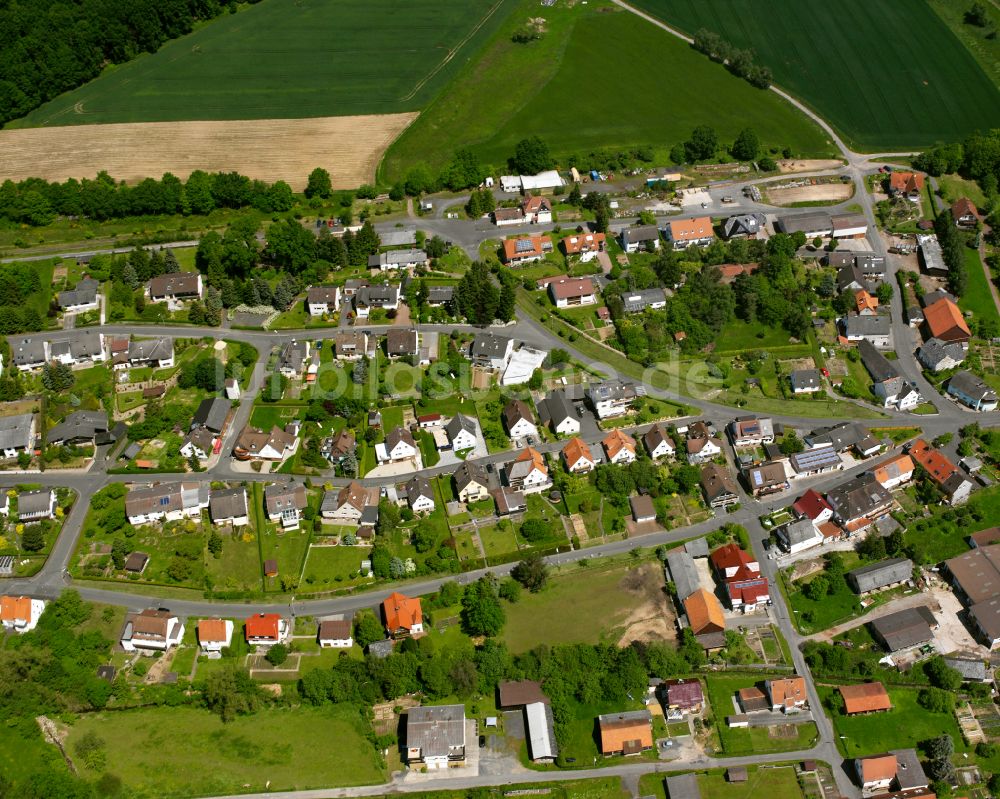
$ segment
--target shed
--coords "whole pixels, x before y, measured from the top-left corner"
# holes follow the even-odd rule
[[[748,781],[748,772],[746,767],[740,766],[735,766],[727,768],[726,775],[727,781],[731,783],[744,782]]]
[[[269,559],[264,561],[264,573],[266,577],[273,577],[278,575],[278,563],[276,559]]]
[[[691,773],[665,777],[665,783],[668,799],[701,799],[701,796],[696,774]]]

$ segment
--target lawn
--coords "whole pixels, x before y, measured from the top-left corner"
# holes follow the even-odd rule
[[[694,126],[711,123],[723,141],[731,141],[742,127],[753,126],[764,143],[791,147],[798,153],[828,153],[832,150],[821,130],[777,96],[750,87],[664,31],[630,13],[602,3],[558,3],[540,12],[536,0],[523,0],[477,59],[471,63],[388,150],[379,173],[386,181],[398,178],[411,164],[423,160],[434,170],[448,161],[456,148],[470,145],[485,163],[504,164],[519,139],[534,133],[546,140],[557,157],[605,149],[615,151],[638,145],[667,149],[688,137]],[[510,37],[531,18],[545,17],[545,34],[529,44],[515,44]],[[595,108],[582,119],[575,103],[584,84]],[[685,75],[665,89],[662,75]]]
[[[802,799],[803,794],[798,781],[795,770],[792,766],[770,766],[756,767],[750,766],[748,770],[748,780],[744,783],[731,783],[726,780],[724,771],[718,770],[698,774],[698,782],[701,795],[705,799],[753,799],[764,796],[774,799]],[[647,774],[639,778],[640,793],[645,796],[652,796],[658,799],[667,799],[663,774]]]
[[[971,311],[976,319],[985,322],[1000,322],[996,307],[978,250],[965,248],[965,262],[968,279],[968,286],[959,299],[959,306],[964,311]]]
[[[282,406],[271,404],[262,404],[254,406],[250,419],[250,425],[264,431],[269,431],[275,426],[283,427],[298,416],[303,408],[296,406]]]
[[[725,718],[737,712],[734,708],[733,697],[738,690],[757,684],[767,679],[771,675],[759,674],[725,676],[711,675],[706,677],[708,695],[724,753],[729,756],[796,750],[809,748],[815,742],[816,732],[815,724],[811,722],[796,725],[797,736],[788,738],[771,738],[767,728],[731,729],[726,724]]]
[[[363,559],[370,557],[370,549],[351,546],[311,546],[309,550],[304,571],[304,582],[312,588],[327,587],[332,583],[349,585],[353,582],[352,575],[356,575]]]
[[[366,727],[358,708],[347,704],[321,708],[267,709],[248,716],[239,716],[227,724],[207,711],[187,707],[142,709],[113,713],[88,714],[74,722],[67,740],[68,752],[89,731],[104,740],[108,771],[120,777],[127,791],[166,797],[289,790],[379,783],[386,778],[384,771],[377,763],[375,751],[365,739]],[[317,746],[316,741],[336,741],[336,746]],[[200,765],[191,768],[177,767],[184,763]],[[81,765],[87,777],[97,777]]]
[[[843,754],[850,757],[872,754],[892,749],[914,747],[919,742],[940,734],[950,734],[959,752],[966,750],[956,719],[952,713],[933,713],[917,705],[918,688],[887,687],[893,707],[888,712],[854,717],[849,717],[836,713],[830,713],[838,738],[838,746]],[[823,701],[837,689],[821,686],[817,688]]]
[[[955,173],[938,176],[937,181],[943,195],[944,201],[949,205],[961,198],[966,197],[973,201],[977,208],[984,209],[987,204],[982,191],[977,182],[963,178]]]
[[[389,113],[420,109],[440,91],[504,20],[514,0],[433,0],[404,6],[390,0],[347,0],[333,4],[317,0],[301,0],[291,5],[280,0],[264,0],[233,15],[225,14],[189,35],[166,43],[158,52],[109,69],[99,78],[40,107],[17,123],[20,127],[125,122],[290,118]]]
[[[844,0],[838,3],[805,0],[636,0],[636,5],[691,34],[703,28],[720,33],[731,45],[756,51],[758,63],[771,67],[776,83],[812,106],[856,147],[867,149],[918,147],[960,139],[971,132],[1000,126],[1000,92],[969,52],[925,0],[902,3],[897,0]]]
[[[210,554],[206,555],[206,573],[216,591],[260,591],[262,574],[258,542],[251,528],[245,527],[233,534],[224,528],[219,528],[224,542],[221,555],[217,559]]]

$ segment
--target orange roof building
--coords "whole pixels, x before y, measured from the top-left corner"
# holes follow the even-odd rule
[[[901,453],[876,465],[872,472],[875,478],[884,488],[891,489],[909,481],[913,476],[914,464],[912,459],[908,454]]]
[[[14,629],[26,629],[32,626],[32,600],[26,596],[5,596],[0,597],[0,620],[5,628]]]
[[[247,642],[253,644],[267,644],[280,642],[287,632],[287,622],[277,613],[259,613],[252,616],[245,621],[245,634]]]
[[[723,632],[725,628],[725,620],[722,606],[716,596],[703,588],[698,588],[683,601],[684,607],[690,629],[696,635],[701,635],[707,633]]]
[[[878,298],[870,294],[867,290],[861,289],[855,293],[855,311],[860,315],[873,315],[877,314],[879,303]]]
[[[601,751],[603,755],[621,754],[634,755],[653,747],[652,728],[652,717],[648,710],[604,714],[598,717],[601,742]]]
[[[924,308],[924,315],[925,325],[931,337],[937,338],[948,343],[967,343],[971,337],[971,332],[958,306],[946,296]]]
[[[602,444],[610,463],[630,463],[636,459],[636,440],[619,429],[615,429],[608,436],[603,439]]]
[[[667,232],[669,240],[673,242],[675,247],[682,246],[687,244],[708,241],[714,238],[714,231],[711,218],[706,216],[689,219],[672,220],[668,223]]]
[[[886,711],[892,708],[890,698],[881,682],[871,682],[857,685],[840,686],[839,690],[844,702],[845,713],[849,715]]]
[[[924,175],[921,173],[906,171],[893,171],[890,175],[889,181],[890,193],[901,193],[909,195],[919,194],[923,189],[924,185]]]
[[[960,225],[967,224],[972,224],[980,218],[978,210],[973,202],[968,197],[963,197],[956,201],[951,207],[951,213],[955,222]]]
[[[894,754],[882,754],[869,757],[859,758],[856,762],[857,770],[863,786],[876,785],[888,786],[896,776],[897,770],[897,760]]]
[[[199,641],[203,643],[222,641],[226,640],[226,626],[224,620],[215,618],[203,619],[199,621],[197,629],[198,637]]]
[[[935,483],[942,485],[957,471],[957,467],[940,451],[931,447],[922,439],[918,439],[909,447],[909,454],[913,460],[923,468]]]
[[[802,676],[795,675],[790,677],[767,680],[765,684],[770,700],[772,709],[780,709],[786,711],[793,710],[806,704],[807,700],[806,682]]]
[[[579,437],[574,437],[567,442],[564,446],[561,453],[567,469],[571,472],[577,473],[590,471],[595,467],[595,462],[589,446]]]
[[[386,628],[391,637],[395,637],[419,634],[423,633],[421,602],[419,598],[410,598],[398,592],[394,592],[381,604]]]
[[[605,250],[606,246],[606,234],[597,232],[599,233],[586,233],[574,234],[566,237],[561,241],[561,245],[566,255],[573,255],[591,252],[601,252]]]
[[[531,236],[506,239],[502,242],[505,264],[516,265],[541,260],[545,254],[553,251],[551,236]]]

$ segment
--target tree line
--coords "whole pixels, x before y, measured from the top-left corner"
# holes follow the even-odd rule
[[[757,88],[766,89],[772,84],[772,74],[770,68],[756,63],[756,55],[752,49],[739,49],[715,32],[703,28],[696,32],[693,38],[692,46],[713,60],[726,66],[729,71]]]
[[[45,102],[98,76],[107,64],[122,64],[145,52],[155,52],[164,42],[191,32],[196,22],[213,18],[227,9],[234,10],[238,0],[126,0],[122,2],[106,2],[102,0],[33,0],[29,3],[5,3],[0,6],[0,125],[25,115]]]

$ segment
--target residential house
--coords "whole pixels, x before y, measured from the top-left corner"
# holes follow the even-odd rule
[[[225,427],[225,423],[232,406],[231,400],[218,397],[203,400],[195,413],[190,425],[191,429],[203,427],[216,434],[220,434]]]
[[[548,395],[538,406],[541,419],[549,425],[553,432],[559,435],[578,435],[581,429],[580,418],[572,403],[569,399],[565,390],[558,389],[551,391]]]
[[[382,271],[405,269],[410,269],[428,264],[430,259],[424,250],[416,249],[399,249],[370,255],[368,259],[368,267]]]
[[[574,437],[565,443],[562,449],[561,454],[567,469],[572,473],[584,473],[592,471],[595,467],[596,463],[589,447],[580,437]]]
[[[174,302],[198,299],[202,296],[203,287],[202,276],[199,272],[176,272],[159,275],[153,278],[147,283],[147,291],[149,298],[152,302],[166,301]]]
[[[882,682],[869,682],[853,685],[846,685],[838,687],[844,706],[844,713],[849,716],[880,712],[891,710],[892,706],[890,698]]]
[[[909,455],[900,453],[878,464],[871,470],[876,481],[885,489],[892,490],[910,481],[914,471],[914,462]]]
[[[664,703],[672,715],[698,714],[705,708],[705,699],[701,682],[696,679],[670,679],[665,681],[663,690],[664,698]]]
[[[851,570],[845,575],[849,584],[856,593],[863,595],[907,582],[912,579],[913,563],[909,558],[891,558]]]
[[[924,174],[917,172],[895,170],[889,174],[888,191],[890,196],[900,196],[919,203],[924,187]]]
[[[829,491],[826,496],[827,502],[833,510],[833,520],[849,535],[868,529],[878,520],[888,515],[895,503],[891,493],[880,485],[871,474],[862,474],[852,478]]]
[[[505,428],[512,439],[516,441],[527,438],[538,439],[539,433],[530,406],[521,399],[511,399],[502,410],[502,417]]]
[[[210,656],[215,654],[220,657],[223,649],[231,646],[234,629],[234,624],[232,620],[216,618],[200,619],[197,626],[197,636],[201,652]]]
[[[913,749],[906,749],[855,759],[855,769],[865,796],[890,789],[895,792],[889,795],[894,799],[929,799],[935,795],[926,791],[930,782],[923,770],[917,752]]]
[[[269,521],[281,524],[282,530],[298,529],[302,511],[308,506],[308,500],[304,484],[298,483],[288,483],[286,484],[268,484],[264,490],[264,504]]]
[[[773,424],[771,418],[744,417],[737,419],[730,423],[728,429],[731,440],[736,448],[761,446],[765,444],[773,443],[774,439]]]
[[[808,704],[808,699],[805,679],[801,676],[796,675],[789,677],[767,679],[764,683],[772,711],[780,711],[786,714],[800,710]]]
[[[321,621],[318,626],[317,639],[320,649],[331,648],[348,649],[353,648],[352,619],[327,619]]]
[[[513,207],[498,207],[492,213],[494,224],[499,227],[524,224],[525,220],[523,209],[519,206]]]
[[[775,531],[780,545],[790,554],[795,554],[815,546],[822,544],[824,539],[822,534],[812,520],[806,518],[802,518],[783,525]]]
[[[49,359],[49,343],[37,338],[26,337],[9,339],[13,365],[21,371],[31,371],[42,368]]]
[[[320,448],[321,454],[332,464],[344,465],[349,458],[355,456],[356,448],[356,436],[353,431],[345,427],[338,434],[323,439]]]
[[[413,328],[392,327],[386,332],[386,348],[387,356],[391,359],[407,357],[411,358],[417,356],[419,349],[419,338],[417,330]]]
[[[655,225],[641,225],[624,228],[620,234],[621,248],[628,253],[634,253],[642,249],[649,249],[658,250],[660,246],[660,236],[659,231]]]
[[[810,488],[792,504],[792,509],[797,518],[808,519],[817,527],[833,517],[833,509],[820,493]]]
[[[721,583],[725,585],[731,608],[745,612],[752,612],[760,605],[770,605],[769,580],[761,575],[758,562],[752,559],[750,555],[733,542],[714,551],[710,556],[710,561]]]
[[[722,451],[722,441],[712,433],[706,423],[698,421],[688,425],[686,448],[688,462],[694,464],[705,463],[720,455]]]
[[[855,266],[847,266],[839,269],[837,275],[837,288],[839,293],[850,292],[855,292],[861,290],[867,290],[871,292],[876,290],[876,283],[865,276],[861,269]]]
[[[627,755],[636,755],[653,748],[652,717],[648,710],[640,710],[605,714],[598,716],[598,726],[602,755],[607,756],[618,754]]]
[[[164,652],[181,643],[184,633],[184,625],[177,616],[166,610],[149,608],[140,612],[127,614],[120,640],[121,647],[127,652],[150,650]]]
[[[726,469],[716,464],[709,463],[702,467],[700,480],[702,492],[706,502],[713,508],[722,508],[740,501],[738,487],[732,477]]]
[[[459,465],[453,476],[456,494],[459,501],[465,503],[475,502],[485,499],[489,496],[490,485],[488,476],[483,466],[475,462],[465,461]]]
[[[527,447],[517,455],[514,461],[506,466],[504,473],[506,486],[525,493],[534,493],[543,490],[548,487],[551,483],[544,457],[539,451],[531,447]]]
[[[638,397],[645,396],[645,388],[618,380],[612,380],[588,386],[585,395],[587,400],[600,420],[625,415],[630,409]]]
[[[964,477],[957,467],[939,450],[933,449],[922,439],[917,439],[908,446],[907,451],[914,462],[922,468],[927,475],[944,494],[949,504],[956,505],[965,502],[970,496],[973,486],[972,482]]]
[[[128,351],[128,365],[133,368],[148,366],[158,369],[171,368],[174,364],[174,352],[172,339],[165,337],[152,339],[130,340]]]
[[[714,239],[714,232],[711,218],[707,216],[690,219],[682,219],[670,220],[665,229],[665,233],[667,240],[672,246],[674,250],[682,250],[693,245],[701,247],[706,247],[711,244]]]
[[[85,277],[78,282],[74,289],[58,292],[57,299],[60,310],[66,313],[78,313],[99,308],[99,301],[98,296],[100,288],[100,282],[89,277]]]
[[[99,435],[108,433],[110,429],[106,411],[81,411],[72,412],[60,423],[50,428],[46,434],[47,444],[79,445],[85,443],[94,444]]]
[[[517,266],[544,259],[545,255],[553,251],[553,244],[550,236],[529,236],[506,239],[502,242],[503,254],[503,262],[511,266]]]
[[[73,367],[104,362],[106,358],[105,349],[105,340],[103,334],[90,330],[75,331],[72,339],[59,342],[52,342],[49,346],[49,359],[59,363]]]
[[[421,767],[431,770],[460,766],[466,762],[466,731],[465,706],[461,704],[424,706],[409,708],[406,715],[406,761],[412,767]]]
[[[873,379],[873,393],[882,401],[883,407],[897,407],[901,410],[912,410],[919,402],[919,394],[908,391],[910,385],[900,374],[895,366],[867,340],[863,340],[858,343],[858,349],[862,362]]]
[[[306,302],[306,307],[311,317],[319,317],[325,315],[331,315],[337,312],[340,306],[340,288],[333,286],[314,286],[307,289]]]
[[[287,620],[278,613],[258,613],[246,619],[244,626],[245,637],[248,644],[252,646],[269,647],[282,642],[290,636],[291,632],[290,626]]]
[[[280,461],[294,453],[298,445],[298,440],[290,424],[283,430],[276,426],[266,433],[250,426],[245,427],[236,440],[233,450],[233,456],[238,460],[244,461],[254,459]]]
[[[741,214],[728,217],[723,224],[723,236],[727,239],[738,237],[756,238],[765,228],[766,220],[764,214],[753,213],[751,214]]]
[[[133,525],[147,524],[159,521],[176,521],[186,518],[198,518],[203,510],[209,507],[209,483],[177,482],[156,484],[142,487],[132,485],[125,499],[125,510],[129,523]]]
[[[382,602],[382,612],[388,634],[393,638],[397,638],[422,634],[423,630],[421,600],[417,598],[410,598],[398,592],[394,592]]]
[[[398,285],[377,284],[369,286],[363,286],[359,288],[353,298],[354,310],[356,315],[361,318],[368,318],[373,309],[382,309],[388,311],[398,310],[400,299],[400,290]]]
[[[699,586],[688,596],[682,602],[689,627],[696,636],[707,635],[725,632],[725,621],[723,609],[721,604],[714,594]]]
[[[676,450],[673,439],[664,426],[658,423],[652,426],[643,436],[643,441],[650,456],[654,461],[669,457],[674,457]]]
[[[280,374],[290,379],[300,379],[304,378],[306,365],[310,352],[311,347],[309,341],[304,340],[300,341],[293,340],[286,343],[282,348],[278,359],[277,368]]]
[[[582,261],[590,261],[597,253],[606,251],[606,235],[602,233],[586,233],[572,234],[562,239],[560,245],[567,256],[574,255],[580,256]]]
[[[495,334],[491,332],[477,333],[470,348],[470,360],[474,365],[501,371],[505,368],[510,359],[513,349],[513,339]]]
[[[368,336],[362,331],[340,331],[333,337],[333,347],[335,358],[339,360],[356,361],[367,355],[369,351],[369,343]]]
[[[855,422],[845,422],[829,427],[818,428],[805,436],[806,446],[812,448],[830,445],[838,452],[844,452],[853,448],[863,455],[873,454],[868,448],[866,441],[870,436],[866,428]]]
[[[53,519],[56,515],[56,496],[54,491],[48,488],[19,492],[18,497],[18,521],[31,523],[45,519]]]
[[[893,340],[890,317],[886,316],[864,316],[850,315],[842,319],[843,337],[846,342],[856,344],[861,341],[867,341],[880,349],[891,349],[893,345]]]
[[[590,277],[578,278],[561,277],[548,281],[548,290],[554,304],[559,308],[564,308],[595,304],[597,300],[597,290],[594,282]]]
[[[377,509],[379,498],[379,491],[377,487],[365,487],[356,481],[352,482],[336,491],[327,491],[324,495],[321,505],[320,513],[323,518],[339,524],[361,524],[367,509]]]
[[[823,391],[822,376],[818,369],[800,369],[794,370],[790,373],[790,381],[793,394],[811,394]]]
[[[524,221],[531,224],[552,224],[552,209],[551,202],[545,197],[537,196],[527,193],[521,204]]]
[[[428,513],[433,512],[436,506],[434,489],[429,479],[422,476],[415,476],[405,485],[407,504],[416,513]]]
[[[46,604],[44,600],[31,598],[26,596],[11,596],[5,595],[0,597],[0,623],[5,630],[18,633],[29,632],[35,628]]]
[[[951,206],[950,211],[953,219],[957,227],[974,227],[979,221],[980,215],[975,205],[969,198],[963,197],[958,200]]]
[[[878,314],[879,302],[877,296],[872,295],[865,289],[859,289],[854,296],[854,313],[861,316],[874,316]]]
[[[603,439],[602,443],[608,462],[613,464],[630,463],[636,461],[636,443],[635,439],[616,428]]]
[[[428,287],[428,294],[426,302],[427,306],[434,308],[446,307],[451,308],[454,298],[455,286],[447,285],[449,286],[432,286]]]
[[[490,492],[495,502],[497,515],[504,516],[522,512],[527,508],[527,503],[525,495],[523,491],[519,491],[506,487],[500,487]]]
[[[641,313],[647,309],[663,309],[666,305],[666,295],[663,289],[654,287],[637,291],[622,295],[621,299],[623,312],[627,314]]]
[[[0,417],[0,451],[4,458],[15,458],[21,451],[30,453],[34,447],[36,439],[36,424],[34,414],[26,413],[12,416]]]
[[[629,499],[631,512],[633,519],[637,524],[650,523],[655,522],[657,518],[657,512],[652,499],[648,494],[633,495]]]
[[[384,442],[376,444],[375,450],[377,459],[379,464],[400,462],[408,460],[415,461],[419,454],[419,450],[413,437],[408,429],[401,427],[396,427],[386,435]]]
[[[210,491],[209,504],[209,513],[213,524],[229,524],[235,527],[249,525],[248,501],[246,489],[242,487],[225,489],[214,489]]]
[[[743,473],[744,481],[750,494],[756,498],[775,493],[779,493],[787,489],[789,485],[783,464],[776,462],[770,462],[746,469]]]
[[[982,412],[997,410],[998,400],[996,392],[979,377],[971,372],[963,370],[955,373],[948,382],[947,393],[952,396],[971,409]]]
[[[967,344],[971,337],[971,332],[957,304],[946,296],[924,307],[924,325],[930,338],[936,338],[948,343],[954,343]]]
[[[461,452],[471,450],[477,446],[477,436],[478,426],[476,421],[461,413],[456,413],[445,427],[452,450],[456,452]]]
[[[964,362],[967,352],[967,347],[961,342],[946,342],[932,336],[917,350],[917,357],[922,366],[931,371],[937,373],[955,368]]]

